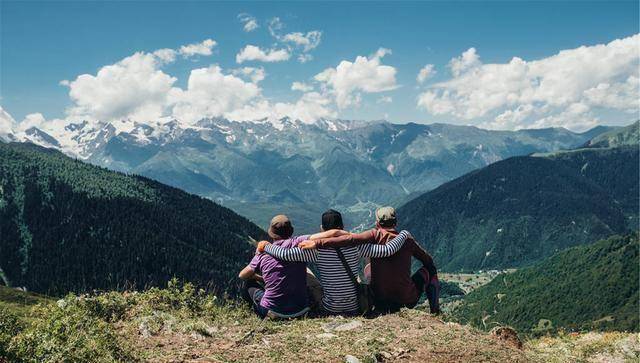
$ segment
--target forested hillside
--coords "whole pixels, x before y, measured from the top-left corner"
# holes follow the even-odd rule
[[[617,330],[636,331],[640,329],[638,316],[640,295],[639,284],[640,277],[638,252],[640,247],[637,234],[611,237],[593,244],[571,248],[534,265],[509,274],[502,274],[488,284],[468,294],[463,303],[454,313],[461,321],[489,329],[498,324],[510,325],[522,332],[543,333],[561,328],[572,330]]]
[[[469,173],[411,201],[398,210],[402,228],[406,228],[433,253],[438,264],[445,270],[471,270],[514,267],[528,264],[571,246],[589,243],[616,233],[623,233],[637,223],[638,207],[638,170],[639,160],[637,147],[630,146],[612,149],[585,149],[539,157],[517,157],[497,162],[482,169]]]
[[[207,200],[145,178],[113,172],[66,157],[62,153],[27,144],[0,144],[0,283],[12,286],[24,286],[33,291],[55,294],[96,289],[141,288],[150,285],[161,285],[174,276],[222,290],[230,286],[237,272],[250,257],[253,249],[248,240],[266,237],[264,231],[232,211]]]

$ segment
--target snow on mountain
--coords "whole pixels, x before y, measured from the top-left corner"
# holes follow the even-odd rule
[[[299,226],[313,228],[319,223],[313,218],[325,208],[334,207],[344,211],[346,220],[356,224],[363,223],[377,204],[400,203],[411,195],[429,190],[460,175],[507,157],[574,147],[582,144],[595,135],[551,129],[536,131],[490,131],[473,127],[442,124],[392,124],[385,121],[362,121],[331,119],[320,119],[311,124],[285,117],[279,120],[233,121],[223,118],[205,118],[189,124],[173,119],[162,119],[143,123],[130,120],[103,122],[54,120],[38,123],[27,130],[17,132],[19,141],[29,141],[58,149],[69,155],[115,170],[143,175],[217,201],[261,224],[275,212],[290,214]]]

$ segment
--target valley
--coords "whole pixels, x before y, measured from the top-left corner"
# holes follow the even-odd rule
[[[287,212],[301,232],[315,232],[319,223],[318,214],[331,207],[343,211],[348,228],[369,227],[372,223],[370,216],[377,206],[388,204],[399,206],[418,195],[473,170],[509,157],[578,147],[597,135],[614,128],[599,126],[582,134],[559,128],[512,131],[491,131],[474,127],[442,124],[394,124],[384,121],[359,121],[332,119],[322,119],[310,124],[284,117],[276,122],[265,121],[240,122],[219,118],[209,118],[190,124],[174,120],[164,120],[142,123],[125,120],[114,122],[81,122],[61,124],[48,123],[44,129],[33,128],[5,136],[5,140],[17,140],[57,149],[68,155],[113,170],[141,175],[207,198],[230,208],[264,228],[271,217],[278,213]]]

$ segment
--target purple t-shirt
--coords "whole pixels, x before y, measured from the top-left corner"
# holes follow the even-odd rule
[[[263,252],[262,254],[254,256],[249,265],[255,272],[262,275],[266,286],[264,295],[260,303],[261,306],[279,313],[288,314],[298,312],[308,306],[306,275],[306,262],[292,262],[280,261]],[[310,235],[305,235],[283,240],[274,241],[273,244],[286,248],[296,247],[300,242],[308,239]]]

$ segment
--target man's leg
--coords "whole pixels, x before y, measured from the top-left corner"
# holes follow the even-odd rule
[[[258,282],[254,280],[248,280],[243,282],[242,291],[242,298],[247,302],[252,305],[254,312],[263,319],[267,314],[268,310],[260,305],[260,303],[264,294],[264,287]]]
[[[439,299],[440,291],[440,287],[439,282],[437,276],[430,276],[426,268],[422,267],[415,272],[412,276],[412,279],[419,293],[421,294],[425,291],[428,301],[429,301],[430,311],[432,314],[436,314],[440,313]]]
[[[313,312],[318,312],[322,306],[323,293],[323,289],[321,284],[317,277],[313,273],[308,267],[307,269],[307,288],[309,293],[310,301],[310,307]]]

